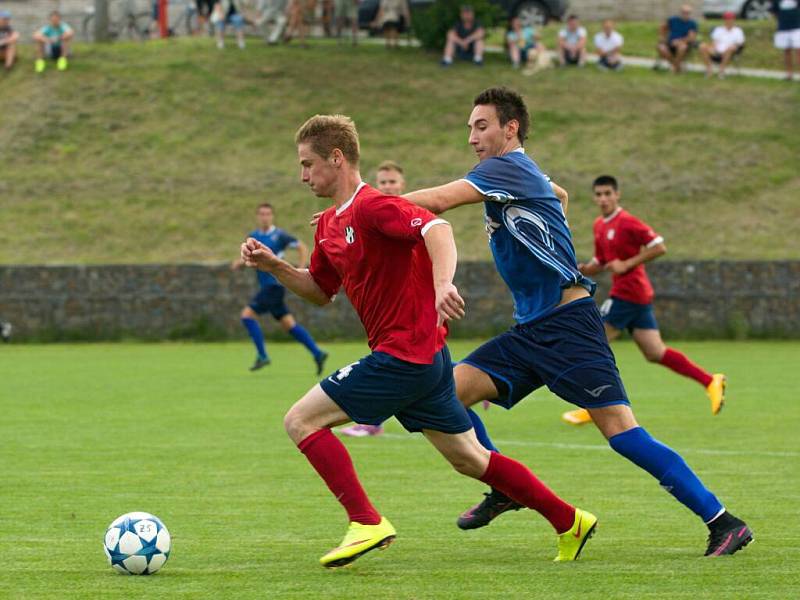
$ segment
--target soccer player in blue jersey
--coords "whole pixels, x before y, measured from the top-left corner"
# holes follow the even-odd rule
[[[464,204],[483,203],[490,245],[497,268],[514,296],[516,326],[475,350],[454,369],[458,397],[467,408],[485,399],[509,409],[542,385],[574,405],[587,409],[612,449],[652,475],[676,499],[700,517],[710,530],[706,555],[733,554],[752,540],[751,528],[728,512],[675,451],[655,439],[636,421],[605,334],[602,319],[592,297],[596,284],[579,272],[566,216],[566,195],[559,200],[552,185],[534,161],[526,155],[522,146],[528,134],[529,114],[521,96],[508,88],[489,88],[477,96],[468,123],[470,142],[480,163],[462,179],[438,187],[411,193],[406,198],[438,214]],[[463,530],[482,527],[504,511],[521,507],[494,489],[480,503],[460,516],[458,524]],[[477,415],[469,410],[476,432],[485,447],[496,451]]]
[[[315,361],[318,375],[322,373],[328,354],[319,348],[307,330],[297,323],[284,301],[285,289],[274,276],[267,272],[257,271],[259,290],[248,305],[243,308],[241,314],[241,321],[257,349],[257,358],[249,370],[256,371],[271,363],[266,350],[263,333],[258,321],[258,316],[268,312],[278,321],[281,327],[309,350]],[[304,243],[274,225],[274,209],[270,203],[261,203],[257,209],[258,229],[248,234],[249,238],[255,239],[267,246],[277,255],[282,257],[287,248],[297,250],[300,265],[304,266],[308,263],[309,253]],[[232,269],[237,270],[244,266],[244,261],[240,258],[232,262]]]

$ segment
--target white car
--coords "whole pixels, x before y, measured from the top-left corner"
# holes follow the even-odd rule
[[[703,0],[702,12],[705,17],[720,17],[724,13],[729,11],[733,12],[739,17],[747,19],[766,19],[770,17],[771,0]]]

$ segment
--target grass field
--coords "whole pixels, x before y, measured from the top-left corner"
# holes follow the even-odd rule
[[[609,171],[621,178],[625,206],[657,227],[675,258],[786,258],[798,256],[790,240],[800,237],[800,180],[795,159],[800,153],[800,85],[742,78],[708,82],[693,73],[682,78],[635,68],[618,75],[588,70],[552,70],[531,78],[512,71],[503,56],[491,56],[483,70],[463,64],[443,72],[436,56],[412,49],[389,52],[380,47],[352,48],[320,43],[307,50],[294,46],[270,48],[255,41],[245,50],[217,51],[209,38],[78,48],[69,72],[48,71],[38,78],[26,65],[6,76],[0,89],[0,152],[3,217],[0,221],[0,262],[22,264],[228,261],[241,236],[252,229],[253,206],[266,199],[277,205],[279,223],[310,242],[309,215],[324,205],[300,183],[293,138],[295,128],[314,112],[344,112],[354,117],[361,131],[363,174],[370,179],[377,163],[391,157],[406,166],[410,190],[462,177],[475,163],[464,128],[475,93],[490,85],[506,84],[525,93],[533,115],[532,137],[525,147],[552,177],[571,192],[570,219],[579,255],[591,253],[591,223],[597,214],[588,189],[594,176]],[[475,206],[452,213],[462,259],[488,259],[481,207]]]
[[[4,466],[0,504],[0,598],[422,598],[756,599],[796,597],[800,556],[797,430],[800,412],[786,372],[800,362],[799,343],[686,343],[677,345],[703,364],[726,370],[730,381],[728,406],[718,418],[711,417],[701,388],[644,361],[630,343],[614,346],[641,423],[680,451],[734,512],[748,519],[758,541],[733,558],[704,560],[705,527],[647,476],[607,450],[596,430],[563,426],[557,418],[566,405],[546,393],[536,393],[510,415],[495,407],[484,416],[501,449],[530,465],[564,497],[599,514],[601,524],[578,564],[554,565],[554,537],[544,521],[528,511],[506,515],[486,529],[467,533],[455,529],[456,514],[478,499],[483,486],[454,474],[419,436],[406,435],[393,420],[384,438],[347,441],[368,492],[400,531],[397,543],[384,553],[367,556],[348,569],[332,572],[320,569],[316,558],[339,540],[346,525],[343,512],[282,431],[281,416],[292,401],[315,382],[309,357],[296,345],[272,345],[273,366],[254,375],[245,371],[252,352],[245,344],[0,346],[0,458]],[[173,534],[173,554],[163,571],[149,579],[119,576],[106,565],[101,545],[105,528],[117,515],[134,510],[150,511],[162,518]],[[331,367],[351,362],[366,350],[360,344],[330,344]],[[454,357],[462,357],[475,344],[460,342],[452,345]]]

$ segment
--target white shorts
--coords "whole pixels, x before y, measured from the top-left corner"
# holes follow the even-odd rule
[[[780,31],[776,31],[774,37],[774,44],[777,49],[785,50],[786,49],[800,49],[800,29],[793,29],[795,30]]]

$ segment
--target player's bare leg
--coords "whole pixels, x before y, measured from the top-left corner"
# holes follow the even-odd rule
[[[565,411],[562,415],[562,420],[568,424],[577,426],[587,424],[592,422],[592,418],[588,410],[582,408]],[[607,322],[605,322],[604,327],[607,339],[609,343],[619,338],[622,332]]]
[[[665,490],[702,519],[709,529],[708,544],[705,556],[715,556],[734,553],[748,544],[753,538],[752,530],[745,523],[728,512],[714,495],[710,492],[677,452],[655,439],[643,428],[639,426],[629,405],[619,404],[589,410],[593,420],[613,450],[652,475]]]
[[[712,374],[706,371],[679,351],[666,346],[658,329],[634,329],[632,336],[645,358],[650,362],[660,364],[683,376],[691,378],[704,387],[710,402],[712,415],[717,415],[725,403],[726,377],[723,373]]]
[[[479,480],[503,491],[506,495],[514,498],[516,502],[537,511],[551,523],[559,537],[559,551],[555,561],[576,560],[586,542],[593,534],[598,519],[590,513],[574,508],[556,495],[524,465],[496,452],[490,452],[478,440],[473,429],[463,433],[451,434],[429,430],[422,431],[426,437],[459,473]]]
[[[288,435],[306,457],[347,512],[350,525],[342,543],[320,558],[321,565],[331,568],[345,566],[371,550],[386,548],[394,539],[397,533],[389,521],[378,513],[369,500],[359,481],[349,454],[343,444],[331,433],[331,427],[349,422],[350,418],[317,384],[295,403],[285,416],[284,423]]]

